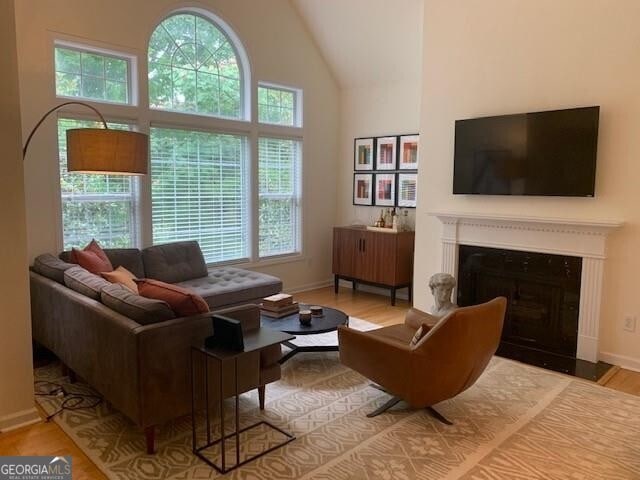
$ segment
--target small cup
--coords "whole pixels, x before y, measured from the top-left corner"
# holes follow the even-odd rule
[[[323,309],[321,306],[313,305],[315,306],[310,306],[309,309],[312,316],[322,316],[323,314]]]
[[[299,320],[301,324],[305,326],[309,326],[311,324],[312,318],[312,314],[310,310],[301,310],[299,313]]]

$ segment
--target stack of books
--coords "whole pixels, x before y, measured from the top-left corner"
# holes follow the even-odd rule
[[[299,307],[298,302],[294,301],[292,295],[281,293],[263,299],[261,306],[261,314],[273,318],[280,318],[299,312]]]

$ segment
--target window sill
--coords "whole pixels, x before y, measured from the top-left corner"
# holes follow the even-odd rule
[[[249,261],[243,260],[236,262],[217,263],[213,264],[207,264],[207,268],[214,268],[218,267],[231,266],[239,268],[246,268],[248,269],[265,267],[290,263],[302,262],[307,260],[307,256],[300,253],[271,257],[255,261]]]

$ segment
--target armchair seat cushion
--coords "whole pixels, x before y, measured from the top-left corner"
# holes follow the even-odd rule
[[[258,298],[262,298],[281,291],[283,283],[277,277],[257,272],[231,267],[210,268],[207,276],[184,281],[175,284],[189,289],[202,296],[212,309],[225,305],[229,305],[252,301]]]

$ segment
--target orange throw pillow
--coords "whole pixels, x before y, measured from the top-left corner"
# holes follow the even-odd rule
[[[113,267],[109,259],[106,254],[94,238],[83,250],[80,250],[73,248],[70,255],[70,259],[71,263],[76,263],[92,273],[99,274],[102,272],[109,272],[113,271]]]
[[[135,282],[135,275],[122,266],[118,266],[114,271],[110,272],[103,272],[99,274],[107,280],[112,283],[118,283],[124,286],[136,294],[139,294],[138,288]]]
[[[416,331],[414,336],[410,342],[410,347],[415,347],[429,331],[432,328],[424,322]]]
[[[143,279],[139,280],[135,280],[140,295],[149,298],[165,301],[178,316],[187,316],[209,312],[209,307],[205,300],[200,296],[184,288],[156,280],[150,279]]]

